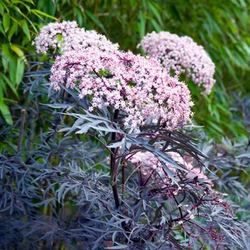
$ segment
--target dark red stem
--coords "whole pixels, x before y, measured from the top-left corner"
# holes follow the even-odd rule
[[[112,148],[111,150],[110,165],[111,183],[113,193],[115,202],[116,208],[118,208],[120,204],[119,197],[118,189],[117,185],[118,169],[117,159],[116,158],[118,150],[117,148]],[[118,110],[115,110],[114,114],[113,121],[116,122],[119,112]],[[111,135],[111,143],[115,141],[116,139],[116,134],[114,131]]]

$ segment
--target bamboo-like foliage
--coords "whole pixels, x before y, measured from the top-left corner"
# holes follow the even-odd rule
[[[18,89],[23,77],[25,66],[27,62],[27,55],[30,54],[32,40],[38,29],[38,23],[42,21],[45,18],[56,19],[37,9],[33,1],[32,0],[16,1],[4,0],[0,2],[0,52],[1,57],[0,68],[0,114],[10,126],[13,122],[12,117],[8,105],[16,101],[19,97]]]

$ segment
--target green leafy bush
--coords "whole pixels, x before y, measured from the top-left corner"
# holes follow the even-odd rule
[[[44,17],[53,18],[36,8],[35,3],[31,0],[18,0],[14,1],[10,0],[4,0],[0,2],[0,42],[1,46],[0,51],[1,55],[0,70],[0,113],[8,124],[12,124],[13,123],[9,108],[9,105],[16,101],[18,98],[19,93],[18,88],[22,80],[27,59],[32,50],[32,40],[37,31],[38,24],[43,21]]]

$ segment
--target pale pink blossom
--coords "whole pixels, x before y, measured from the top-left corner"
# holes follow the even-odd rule
[[[92,46],[96,48],[101,50],[110,52],[118,50],[118,44],[115,44],[108,40],[105,36],[100,34],[93,30],[86,30],[83,28],[79,28],[75,21],[64,21],[60,23],[59,22],[51,23],[43,27],[38,35],[35,40],[35,45],[37,53],[48,53],[49,49],[53,53],[57,54],[61,54],[65,52],[74,50],[77,51],[81,51],[86,49]]]
[[[166,168],[174,174],[176,173],[176,169],[170,162],[164,167],[162,163],[153,153],[149,152],[138,152],[130,158],[130,162],[140,171],[142,180],[144,184],[151,183],[155,186],[162,189],[171,186],[172,184],[171,178],[168,175]],[[182,166],[187,171],[186,176],[187,178],[192,179],[197,178],[204,181],[212,188],[213,183],[205,174],[202,169],[193,166],[192,163],[188,161],[179,154],[174,152],[168,152],[167,155],[174,161]]]
[[[174,78],[170,77],[157,61],[134,55],[130,52],[121,52],[117,51],[112,53],[106,51],[98,50],[93,47],[89,47],[83,51],[69,51],[61,56],[57,57],[55,63],[52,68],[50,80],[52,86],[56,89],[60,89],[61,84],[67,88],[78,89],[80,98],[88,97],[91,101],[90,111],[107,106],[125,112],[124,125],[134,128],[150,123],[159,123],[170,130],[180,127],[189,122],[191,115],[191,108],[192,104],[189,91],[185,85]]]
[[[79,28],[68,34],[70,35],[64,37],[64,41],[62,45],[62,51],[65,52],[74,50],[77,51],[81,51],[86,49],[90,47],[94,47],[103,51],[109,52],[111,53],[117,51],[119,48],[118,44],[113,43],[109,40],[105,36],[100,34],[93,30],[86,30],[82,28]]]
[[[166,32],[153,32],[146,35],[142,40],[139,45],[144,51],[147,55],[158,60],[166,69],[169,73],[174,74],[177,78],[182,74],[186,75],[196,84],[203,87],[206,93],[210,93],[211,90],[215,82],[214,77],[215,70],[215,66],[211,59],[202,46],[199,45],[195,42],[189,37],[185,36],[180,36]]]
[[[172,182],[162,164],[154,154],[150,152],[138,152],[130,158],[130,162],[139,170],[141,179],[142,181],[142,185],[153,184],[154,187],[162,189],[167,187],[171,185],[173,183]],[[170,165],[167,167],[171,167],[171,171],[172,171],[172,167]]]
[[[53,23],[49,23],[49,24],[43,27],[38,35],[35,39],[34,43],[36,48],[37,53],[47,53],[49,49],[53,50],[54,51],[59,48],[61,47],[64,38],[68,36],[70,33],[74,33],[77,28],[78,30],[78,24],[74,21],[64,21],[61,23],[57,22]]]

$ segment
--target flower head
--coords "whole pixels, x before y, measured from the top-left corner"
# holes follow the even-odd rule
[[[130,160],[130,161],[139,171],[141,175],[142,183],[144,185],[151,183],[156,188],[162,189],[168,187],[172,185],[172,182],[162,164],[159,160],[153,153],[149,152],[138,152],[132,156]],[[173,170],[171,166],[167,166],[170,167],[172,171]]]
[[[106,36],[100,34],[93,30],[86,30],[82,28],[77,28],[79,29],[74,30],[74,32],[69,33],[68,36],[64,37],[64,42],[62,45],[62,51],[65,52],[74,50],[77,51],[81,51],[89,48],[90,47],[94,47],[99,49],[103,51],[106,51],[111,53],[117,51],[119,48],[118,44],[115,44],[110,41],[106,38]]]
[[[185,36],[181,37],[171,33],[167,32],[153,32],[146,35],[142,40],[139,45],[144,50],[146,54],[153,58],[156,58],[166,69],[170,73],[174,73],[174,75],[178,77],[183,73],[187,75],[192,81],[198,85],[203,87],[206,93],[210,93],[211,89],[215,82],[214,78],[215,68],[214,64],[202,46],[199,45],[195,42],[189,37]]]
[[[168,188],[173,185],[171,179],[168,175],[166,168],[172,172],[176,174],[176,168],[170,163],[164,167],[160,160],[151,152],[138,152],[131,157],[130,162],[134,164],[134,166],[138,168],[140,172],[142,177],[142,181],[145,183],[153,183],[155,187],[162,189],[168,187]],[[204,181],[211,186],[214,185],[203,172],[198,168],[193,166],[191,162],[189,162],[185,159],[179,154],[174,152],[167,152],[168,156],[177,163],[181,165],[185,169],[187,170],[186,177],[192,179],[197,178]]]
[[[59,48],[60,48],[64,38],[73,33],[78,29],[78,24],[74,21],[64,21],[61,23],[57,22],[48,24],[42,28],[39,34],[35,39],[35,43],[36,51],[39,53],[47,53],[49,49],[55,50]]]
[[[79,28],[76,22],[64,21],[60,23],[58,22],[49,24],[43,27],[38,35],[35,40],[35,46],[38,53],[47,53],[51,48],[53,52],[58,52],[58,49],[62,53],[73,50],[77,51],[81,51],[86,49],[92,46],[101,50],[110,52],[118,50],[118,45],[114,44],[110,41],[103,35],[99,34],[95,31],[92,30],[88,31],[83,28]]]
[[[191,104],[190,94],[186,86],[177,80],[169,76],[157,61],[134,55],[130,52],[127,53],[118,51],[111,53],[101,50],[97,50],[93,46],[83,51],[70,51],[57,58],[51,70],[51,83],[54,88],[58,90],[62,84],[67,88],[74,88],[78,89],[80,98],[88,97],[91,101],[91,110],[108,106],[126,113],[124,120],[125,127],[129,126],[133,128],[150,123],[159,123],[168,129],[172,130],[183,125],[189,121],[191,114]]]

